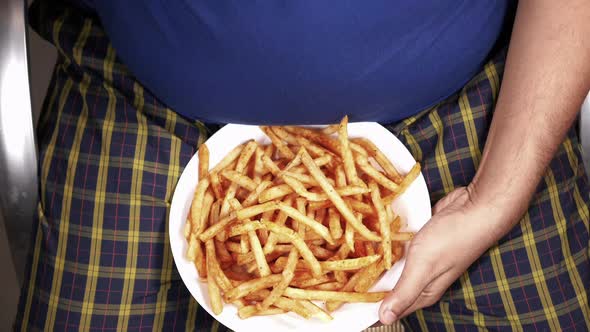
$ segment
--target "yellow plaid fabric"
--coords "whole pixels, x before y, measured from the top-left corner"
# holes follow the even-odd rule
[[[167,219],[171,197],[180,174],[200,143],[218,128],[183,118],[165,106],[133,77],[119,60],[96,17],[56,2],[37,1],[32,9],[31,22],[38,32],[57,47],[59,55],[38,128],[40,179],[40,200],[27,273],[15,326],[16,330],[153,331],[221,331],[226,329],[200,308],[183,285],[173,263],[167,236]],[[590,325],[588,303],[590,275],[588,224],[588,184],[582,165],[576,133],[571,131],[551,163],[528,211],[519,224],[473,265],[448,291],[436,305],[418,312],[404,321],[407,330],[588,330]],[[456,187],[470,182],[479,163],[500,83],[504,57],[504,51],[498,51],[481,72],[459,92],[433,108],[389,127],[421,162],[433,203]]]

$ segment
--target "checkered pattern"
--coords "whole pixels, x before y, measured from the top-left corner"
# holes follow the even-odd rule
[[[34,27],[58,48],[59,56],[38,129],[40,157],[40,197],[26,284],[23,289],[15,329],[22,330],[126,330],[132,331],[179,330],[217,331],[226,329],[198,307],[184,286],[174,266],[166,233],[168,209],[178,177],[198,146],[217,128],[185,119],[164,106],[130,74],[117,58],[97,19],[85,13],[50,2],[38,1],[32,10]],[[572,131],[559,150],[539,187],[529,210],[519,225],[473,265],[449,290],[439,303],[410,317],[404,322],[409,330],[445,330],[485,328],[503,330],[588,330],[590,326],[587,292],[590,282],[588,223],[588,190],[576,135]],[[390,127],[406,144],[415,157],[421,161],[433,203],[457,186],[469,184],[479,163],[499,86],[504,54],[500,51],[463,90],[431,109]]]

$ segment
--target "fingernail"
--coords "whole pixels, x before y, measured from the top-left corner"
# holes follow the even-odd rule
[[[391,324],[396,320],[396,316],[395,315],[392,311],[388,310],[386,311],[385,311],[383,316],[384,320],[383,323],[386,324]]]

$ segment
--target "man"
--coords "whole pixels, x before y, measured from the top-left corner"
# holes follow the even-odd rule
[[[590,282],[588,188],[575,131],[570,129],[590,84],[590,6],[584,1],[520,1],[512,22],[513,9],[509,1],[456,3],[452,1],[342,1],[331,3],[312,1],[251,3],[218,1],[108,1],[59,3],[39,0],[31,12],[35,28],[56,46],[60,54],[39,125],[41,196],[27,284],[22,292],[17,329],[209,330],[221,327],[192,300],[174,268],[166,233],[167,208],[179,175],[199,144],[221,123],[233,122],[263,124],[330,123],[347,113],[352,121],[380,121],[399,136],[422,166],[434,206],[432,219],[412,240],[401,279],[379,309],[380,320],[387,325],[401,318],[408,329],[589,330],[588,286]]]

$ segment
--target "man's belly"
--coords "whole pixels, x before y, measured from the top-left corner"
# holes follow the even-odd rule
[[[481,68],[501,29],[506,7],[505,2],[468,2],[461,4],[455,1],[340,1],[336,3],[311,0],[284,3],[208,1],[204,4],[196,1],[144,1],[140,3],[108,0],[94,5],[120,57],[143,84],[169,106],[187,117],[216,122],[299,124],[334,122],[346,113],[353,122],[361,120],[391,122],[418,112],[458,90]]]

